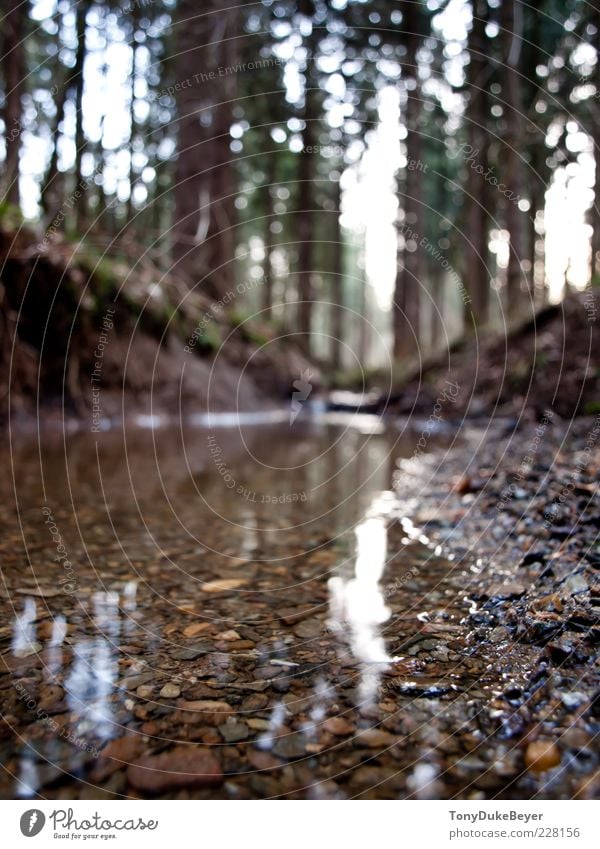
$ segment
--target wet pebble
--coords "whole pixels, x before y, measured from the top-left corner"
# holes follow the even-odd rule
[[[209,750],[195,746],[184,746],[180,745],[160,754],[147,754],[137,759],[127,770],[127,778],[132,787],[142,792],[152,794],[190,787],[218,787],[223,781],[223,774],[220,764]]]

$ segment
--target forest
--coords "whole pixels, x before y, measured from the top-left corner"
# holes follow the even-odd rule
[[[600,279],[600,3],[581,0],[203,0],[1,0],[0,15],[0,452],[2,458],[0,567],[0,796],[4,799],[215,799],[591,800],[600,797],[598,639],[600,360],[596,334]]]

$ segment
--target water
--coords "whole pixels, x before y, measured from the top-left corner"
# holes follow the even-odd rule
[[[276,771],[269,778],[250,775],[260,753],[282,765],[295,760],[296,782],[306,784],[300,764],[316,758],[324,775],[297,793],[320,798],[344,793],[330,777],[328,748],[340,746],[345,736],[369,732],[366,752],[378,745],[390,749],[377,707],[389,694],[383,683],[397,659],[399,609],[416,617],[422,596],[397,598],[399,590],[419,572],[413,567],[434,557],[402,511],[390,485],[399,459],[413,455],[417,436],[384,426],[376,417],[338,414],[297,420],[292,428],[286,415],[261,418],[196,420],[183,427],[134,427],[100,433],[45,434],[40,441],[13,435],[12,451],[3,455],[2,506],[2,661],[4,796],[69,798],[83,794],[129,795],[145,787],[127,765],[175,746],[175,773],[178,746],[191,744],[214,753],[229,778],[216,793],[227,796],[265,796],[291,793]],[[342,774],[355,776],[355,744],[335,757]],[[167,795],[180,787],[167,781],[149,792]],[[189,790],[206,794],[199,778]]]

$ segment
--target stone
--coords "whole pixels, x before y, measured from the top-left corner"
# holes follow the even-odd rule
[[[141,757],[127,769],[127,780],[136,790],[151,794],[192,787],[215,787],[223,784],[223,774],[220,764],[209,750],[201,747],[180,745],[158,755],[148,754]]]
[[[533,772],[543,772],[559,765],[561,761],[561,756],[560,751],[554,742],[545,740],[539,740],[528,744],[525,751],[524,758],[524,762],[527,769]]]

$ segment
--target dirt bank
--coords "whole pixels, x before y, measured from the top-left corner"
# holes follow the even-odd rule
[[[309,364],[297,347],[287,342],[276,341],[274,328],[243,318],[232,308],[240,293],[234,292],[217,304],[196,287],[166,272],[147,259],[102,253],[89,245],[61,242],[38,244],[30,231],[13,232],[0,229],[0,371],[1,419],[10,415],[21,419],[34,415],[39,407],[83,419],[93,413],[98,420],[142,413],[177,415],[182,411],[237,409],[248,411],[268,408],[275,399],[289,398],[293,382]]]

